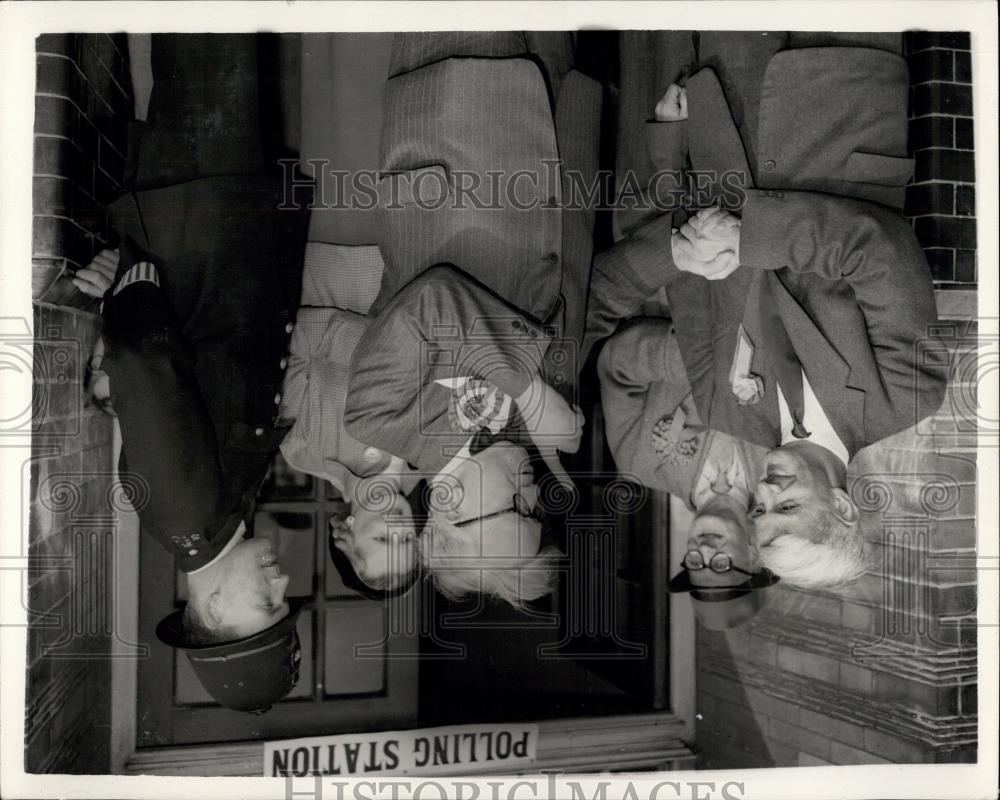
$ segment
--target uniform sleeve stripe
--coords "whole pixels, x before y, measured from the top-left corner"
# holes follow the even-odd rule
[[[158,274],[154,264],[150,262],[138,262],[129,269],[122,277],[115,289],[113,294],[116,295],[123,289],[131,284],[145,281],[153,283],[158,287],[160,284]]]

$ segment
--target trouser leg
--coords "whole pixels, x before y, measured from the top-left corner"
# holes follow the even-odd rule
[[[137,150],[134,154],[135,189],[155,188],[213,175],[260,175],[265,170],[261,130],[258,41],[256,34],[165,34],[153,36],[152,53],[153,86],[147,119],[136,138]]]

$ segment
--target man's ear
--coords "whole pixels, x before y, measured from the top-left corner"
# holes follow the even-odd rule
[[[216,590],[209,595],[203,606],[201,615],[204,625],[211,630],[216,630],[222,625],[223,617],[223,603],[220,590]]]
[[[859,510],[857,506],[844,488],[837,487],[832,487],[833,509],[834,515],[844,524],[853,526],[857,524],[859,519]]]

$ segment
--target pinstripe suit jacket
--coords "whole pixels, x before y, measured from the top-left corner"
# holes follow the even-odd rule
[[[552,335],[576,344],[583,333],[593,239],[593,209],[560,209],[571,168],[588,177],[597,171],[601,85],[575,71],[566,72],[567,49],[555,45],[529,57],[524,51],[531,37],[513,34],[459,34],[450,42],[434,37],[402,37],[394,50],[383,131],[383,175],[380,188],[382,251],[386,266],[380,293],[371,311],[376,318],[356,348],[344,424],[352,436],[398,456],[424,471],[437,472],[470,434],[455,427],[452,392],[438,381],[477,375],[513,396],[521,392],[551,349]],[[576,380],[576,360],[571,358],[548,380],[569,390]],[[450,364],[442,358],[443,335],[459,345]],[[500,196],[488,182],[488,171],[500,174]],[[460,181],[479,177],[485,184],[466,191]],[[503,179],[522,174],[514,186]],[[504,193],[517,190],[513,204]],[[477,57],[450,57],[472,51]],[[545,44],[563,41],[555,34]]]
[[[380,245],[386,265],[382,286],[371,312],[377,315],[405,284],[434,264],[452,263],[522,311],[539,320],[551,321],[568,273],[590,268],[593,211],[564,212],[559,208],[564,188],[559,159],[584,173],[596,171],[601,86],[580,73],[567,70],[570,54],[567,34],[528,35],[509,33],[397,36],[386,94],[379,194],[382,217]],[[575,297],[586,291],[586,281],[569,280],[568,290]]]

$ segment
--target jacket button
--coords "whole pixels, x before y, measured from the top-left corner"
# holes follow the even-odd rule
[[[264,428],[262,427],[258,427],[254,429],[254,434],[257,438],[258,437],[262,436],[264,433]]]
[[[285,326],[284,330],[286,334],[291,334],[294,328],[294,324],[292,322],[288,322]]]
[[[513,320],[511,324],[513,329],[520,329],[521,327],[521,323],[517,320]]]
[[[288,361],[287,357],[282,357],[279,362],[279,366],[282,370],[286,369],[288,362]]]
[[[776,162],[773,160],[766,160],[763,166],[766,171],[774,171],[776,167]]]
[[[551,265],[554,265],[558,263],[558,254],[554,252],[550,252],[543,257],[542,261]]]
[[[781,191],[777,191],[775,195],[778,199],[783,198],[783,192]]]

